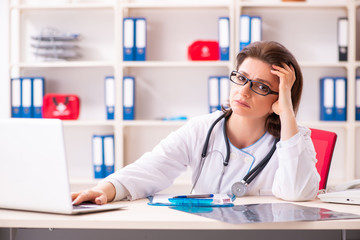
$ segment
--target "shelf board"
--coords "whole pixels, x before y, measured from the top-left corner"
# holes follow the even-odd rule
[[[153,1],[139,2],[125,3],[121,4],[124,8],[151,9],[160,9],[177,8],[175,9],[184,8],[229,8],[230,4],[229,5],[229,1],[198,1],[200,0],[189,1],[183,0],[185,1]]]
[[[62,122],[64,126],[100,126],[113,126],[115,125],[115,121],[111,120],[63,120]]]
[[[347,7],[347,3],[345,2],[331,1],[318,0],[320,1],[307,2],[309,1],[299,2],[279,2],[259,1],[243,1],[239,2],[240,6],[245,7],[266,7],[287,8],[297,8],[302,7],[311,8],[332,8]]]
[[[25,62],[15,63],[10,65],[11,68],[17,68],[15,67],[22,68],[68,68],[75,67],[73,68],[84,67],[114,67],[115,64],[113,62],[105,61],[60,61],[56,62]]]
[[[230,65],[229,61],[124,61],[122,65],[124,66],[122,67],[141,67],[139,68],[148,67],[227,67]]]
[[[97,9],[95,10],[104,9],[112,9],[116,8],[114,4],[105,4],[81,3],[71,3],[57,4],[53,4],[49,3],[51,4],[26,4],[12,5],[11,4],[10,9],[15,10],[72,10],[70,9],[82,10]]]
[[[336,128],[347,128],[347,124],[348,125],[346,121],[298,121],[298,124],[301,126],[305,126],[311,128],[327,129]]]
[[[342,67],[347,68],[349,64],[347,63],[349,62],[324,62],[318,61],[320,62],[314,61],[300,61],[299,63],[301,67]]]
[[[147,127],[151,126],[156,127],[168,126],[172,126],[179,127],[184,125],[187,121],[171,121],[153,120],[133,120],[131,121],[123,121],[122,124],[125,127],[139,127],[137,126],[143,127]]]

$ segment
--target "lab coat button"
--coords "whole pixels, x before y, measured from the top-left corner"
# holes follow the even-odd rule
[[[230,155],[230,159],[235,159],[236,157],[236,153],[232,152]]]

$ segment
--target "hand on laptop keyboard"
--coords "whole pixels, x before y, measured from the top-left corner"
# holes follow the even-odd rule
[[[73,193],[71,194],[73,203],[73,205],[78,205],[82,203],[83,202],[87,201],[100,205],[105,204],[113,200],[115,196],[115,189],[113,185],[111,183],[107,182],[102,182],[104,183],[100,183],[96,186],[91,189]]]

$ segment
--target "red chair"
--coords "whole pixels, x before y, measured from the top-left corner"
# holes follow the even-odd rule
[[[311,138],[313,142],[315,148],[317,161],[316,167],[318,172],[320,175],[321,179],[319,185],[319,189],[325,189],[326,187],[329,170],[334,149],[337,137],[337,133],[316,129],[310,129],[311,131]]]

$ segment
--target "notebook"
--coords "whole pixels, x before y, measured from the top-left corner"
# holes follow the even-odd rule
[[[0,208],[36,211],[66,214],[76,214],[117,209],[126,207],[125,205],[117,204],[109,204],[101,205],[91,204],[86,204],[74,207],[72,205],[65,147],[62,121],[57,119],[0,119],[0,190],[1,194],[0,201]]]

